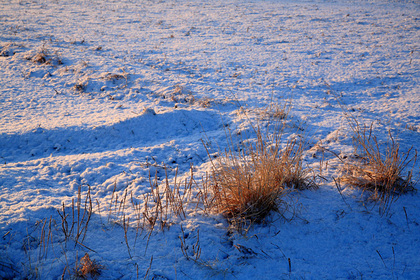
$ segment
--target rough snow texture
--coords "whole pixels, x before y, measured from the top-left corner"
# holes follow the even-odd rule
[[[145,231],[136,238],[135,226],[127,232],[130,251],[126,246],[121,222],[111,222],[107,212],[113,191],[121,198],[126,192],[140,203],[144,194],[150,191],[149,170],[163,180],[166,174],[159,166],[168,166],[170,179],[174,179],[176,167],[180,176],[187,176],[192,164],[197,177],[203,176],[209,167],[207,154],[201,139],[212,142],[216,150],[226,145],[226,127],[252,137],[249,121],[257,121],[264,109],[275,104],[292,103],[286,135],[304,135],[308,142],[305,164],[317,171],[322,155],[315,145],[320,144],[334,152],[351,155],[353,151],[350,131],[343,115],[343,107],[352,112],[362,124],[374,121],[378,140],[385,141],[389,128],[404,152],[420,144],[420,6],[418,1],[357,0],[329,1],[234,1],[230,0],[192,1],[113,1],[15,0],[0,2],[0,278],[55,279],[74,276],[75,262],[86,253],[103,267],[101,277],[105,279],[343,279],[420,279],[419,193],[403,195],[392,206],[388,215],[380,216],[377,205],[362,202],[359,191],[344,187],[341,197],[332,179],[339,176],[339,162],[333,154],[324,154],[323,180],[319,190],[301,192],[297,198],[301,206],[299,214],[289,223],[274,214],[268,224],[255,226],[245,235],[230,232],[224,217],[205,214],[191,208],[186,219],[179,220],[166,231],[155,230],[149,237]],[[80,187],[83,199],[89,186],[94,200],[94,213],[82,245],[64,239],[58,212],[62,204],[70,206]],[[197,262],[187,258],[181,249],[181,240],[185,240],[187,254],[194,255],[198,235],[202,254]],[[132,222],[136,215],[131,207],[124,211]],[[414,180],[419,180],[419,163],[414,168]]]

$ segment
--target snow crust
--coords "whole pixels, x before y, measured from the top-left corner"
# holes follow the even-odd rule
[[[351,133],[343,113],[343,105],[363,123],[375,122],[380,143],[385,141],[390,130],[404,153],[420,144],[420,5],[418,1],[362,0],[255,1],[217,0],[203,1],[165,0],[161,1],[105,0],[81,1],[13,0],[0,3],[0,278],[54,279],[69,278],[77,260],[87,253],[102,266],[100,279],[420,279],[420,205],[418,192],[401,196],[392,206],[388,215],[380,216],[377,205],[361,201],[360,191],[345,187],[341,195],[332,179],[339,176],[339,160],[332,154],[321,155],[316,145],[321,144],[337,154],[353,154]],[[318,171],[321,157],[328,166],[321,171],[323,179],[318,190],[301,192],[294,197],[301,207],[297,216],[290,223],[275,214],[267,224],[254,226],[245,234],[231,232],[225,218],[190,208],[186,219],[178,220],[169,229],[143,233],[137,239],[135,228],[131,227],[127,233],[131,251],[126,248],[122,224],[108,220],[106,210],[113,195],[123,196],[126,192],[139,201],[150,190],[149,174],[157,171],[160,181],[166,176],[161,166],[168,166],[170,180],[174,180],[176,167],[180,178],[188,178],[192,165],[197,179],[203,177],[210,169],[208,156],[202,140],[212,142],[213,147],[226,148],[226,128],[250,137],[254,137],[250,124],[258,121],[263,111],[273,105],[292,105],[285,133],[288,138],[298,134],[308,138],[304,165]],[[57,210],[77,198],[79,187],[84,198],[90,186],[94,204],[94,212],[82,246],[67,243],[60,234],[60,217]],[[52,242],[45,250],[42,234],[45,219],[53,220]],[[186,243],[187,254],[192,254],[198,238],[201,249],[200,261],[189,260],[181,249],[181,239]],[[413,177],[418,182],[420,165],[415,163]],[[126,209],[127,217],[135,218],[135,211]]]

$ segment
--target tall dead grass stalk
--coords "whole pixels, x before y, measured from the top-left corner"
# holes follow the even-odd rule
[[[87,233],[88,227],[93,211],[92,199],[91,194],[91,188],[88,184],[88,189],[84,203],[81,196],[81,186],[79,186],[76,204],[73,198],[70,211],[71,209],[71,220],[68,213],[66,213],[66,207],[63,202],[61,212],[57,209],[58,214],[61,218],[61,229],[64,235],[66,241],[72,238],[75,242],[75,246],[78,244],[84,246],[83,243]]]

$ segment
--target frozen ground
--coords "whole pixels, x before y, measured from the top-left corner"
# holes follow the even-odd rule
[[[186,219],[174,219],[175,223],[168,229],[136,234],[135,225],[127,229],[128,250],[120,215],[109,210],[110,200],[126,193],[139,203],[150,190],[149,173],[158,171],[159,180],[165,177],[160,166],[167,165],[171,181],[178,167],[178,178],[188,177],[190,166],[194,166],[197,181],[209,170],[208,157],[201,138],[223,149],[226,143],[224,126],[249,136],[249,119],[256,122],[264,109],[274,104],[292,103],[286,135],[301,133],[307,137],[306,167],[317,170],[322,156],[315,148],[320,143],[335,153],[349,154],[353,152],[351,137],[339,103],[346,107],[363,123],[375,121],[377,138],[382,142],[390,129],[404,152],[420,144],[420,5],[418,1],[356,0],[320,1],[220,1],[134,1],[70,1],[14,0],[0,2],[0,275],[4,279],[57,279],[74,275],[75,261],[87,253],[102,266],[101,279],[420,279],[420,205],[418,192],[402,196],[393,204],[388,215],[380,216],[376,205],[362,203],[358,191],[346,188],[341,196],[331,178],[339,176],[339,163],[333,154],[325,154],[323,177],[319,190],[302,192],[298,197],[301,208],[298,216],[289,223],[274,215],[268,224],[255,226],[245,235],[230,232],[224,217],[203,214],[199,209],[189,209]],[[84,199],[90,185],[94,211],[82,245],[64,238],[57,210],[77,199],[79,186]],[[121,211],[134,222],[136,213],[131,206]],[[202,249],[198,261],[185,257],[194,255],[198,243]],[[414,169],[414,181],[420,180],[418,162]],[[181,249],[184,242],[186,254]]]

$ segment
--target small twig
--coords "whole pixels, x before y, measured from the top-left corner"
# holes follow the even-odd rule
[[[136,266],[136,279],[138,279],[139,275],[139,267],[137,263],[135,264]]]
[[[61,276],[61,280],[64,280],[65,278],[65,274],[67,270],[68,270],[67,265],[65,265],[63,271],[63,272]]]
[[[181,224],[182,239],[180,236],[179,238],[181,242],[181,249],[183,253],[183,254],[186,258],[188,260],[190,259],[186,251],[185,240],[185,234],[182,226]]]
[[[93,208],[92,203],[91,192],[91,188],[89,184],[88,186],[88,191],[85,202],[83,217],[84,217],[86,212],[87,212],[87,219],[85,223],[84,224],[84,228],[82,228],[82,231],[84,231],[82,242],[83,242],[86,236],[87,231],[89,222],[90,222],[91,217]],[[89,203],[89,206],[87,206],[87,203]],[[83,222],[83,219],[82,220]]]
[[[333,179],[335,183],[335,185],[337,189],[338,190],[341,197],[344,202],[349,208],[351,211],[352,209],[348,203],[346,201],[342,193],[342,190],[341,190],[339,182],[333,177]]]
[[[127,234],[129,227],[129,216],[126,221],[125,214],[124,212],[123,217],[123,222],[124,236],[125,242],[127,246],[128,252],[128,253],[131,260],[132,258],[130,247],[128,241]]]
[[[381,259],[383,263],[385,268],[387,268],[386,264],[385,263],[383,258],[378,250],[376,250],[377,253]]]
[[[197,240],[195,246],[193,246],[194,253],[195,257],[195,261],[196,261],[200,258],[201,254],[201,248],[199,240],[199,228],[197,231]]]
[[[88,247],[80,242],[76,240],[76,243],[89,250],[93,252],[98,253],[96,251]]]
[[[45,227],[47,220],[47,218],[46,218],[43,223],[41,230],[40,242],[39,251],[39,259],[43,258],[42,257],[42,248],[43,250],[45,255],[47,248],[46,250],[45,237]],[[48,244],[47,245],[48,247]]]
[[[111,197],[110,201],[109,210],[108,218],[108,222],[109,224],[110,220],[112,214],[112,210],[113,200],[116,189],[116,182],[114,182],[114,186]]]
[[[74,198],[72,198],[72,221],[70,230],[69,231],[68,230],[69,238],[72,233],[74,228],[75,220],[75,213],[74,209],[75,211],[74,204]]]
[[[393,259],[393,270],[395,267],[395,253],[394,248],[392,245]]]
[[[406,209],[404,206],[403,209],[405,214],[407,225],[408,229],[409,228],[409,224],[408,217],[406,210]]]
[[[152,255],[149,266],[146,272],[144,279],[146,279],[148,275],[152,265],[153,260],[153,256]]]
[[[80,236],[80,227],[81,223],[80,218],[80,213],[81,195],[81,186],[80,184],[78,189],[77,206],[77,222],[76,239],[76,243],[78,243],[78,240]],[[76,247],[76,244],[75,245]]]
[[[151,235],[153,232],[155,224],[155,222],[153,222],[150,229],[149,228],[149,233],[148,235],[146,244],[145,249],[145,254],[146,254],[148,247]],[[156,222],[156,219],[155,220]]]

